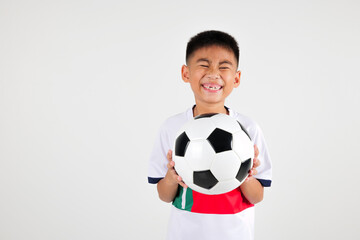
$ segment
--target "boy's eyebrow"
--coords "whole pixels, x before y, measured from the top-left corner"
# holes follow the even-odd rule
[[[219,64],[219,65],[224,64],[226,64],[233,65],[231,61],[223,60],[225,61],[221,61]]]
[[[226,64],[233,65],[231,61],[225,60],[224,60],[220,62],[219,65]],[[205,58],[201,58],[196,61],[198,63],[203,61],[209,63],[210,65],[210,60],[209,60]]]
[[[196,63],[204,61],[208,63],[209,63],[211,62],[207,59],[205,58],[201,58],[199,59],[195,62],[198,62]]]

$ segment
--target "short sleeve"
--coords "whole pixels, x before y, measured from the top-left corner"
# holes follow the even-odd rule
[[[255,144],[256,144],[259,150],[259,154],[258,159],[259,159],[261,164],[260,165],[257,169],[258,172],[254,177],[259,180],[261,184],[265,187],[269,187],[271,186],[272,178],[272,166],[270,157],[267,145],[263,134],[261,128],[256,124],[255,123],[252,139],[254,143]]]
[[[150,156],[148,168],[148,182],[154,184],[158,183],[161,179],[165,177],[167,170],[167,151],[172,148],[169,145],[168,135],[165,126],[163,125],[158,132],[157,136],[155,140],[152,152]]]

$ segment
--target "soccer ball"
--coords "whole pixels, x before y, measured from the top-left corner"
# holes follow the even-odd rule
[[[240,186],[248,176],[248,172],[252,168],[254,153],[254,146],[248,134],[243,126],[235,119],[225,114],[205,114],[196,117],[185,124],[180,130],[176,136],[174,145],[173,160],[175,163],[175,169],[178,174],[189,187],[195,191],[205,194],[213,195],[226,193]]]

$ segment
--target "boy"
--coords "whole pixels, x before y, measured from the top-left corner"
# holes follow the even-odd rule
[[[254,205],[262,200],[264,188],[271,186],[271,163],[264,138],[258,125],[250,119],[225,106],[225,99],[231,93],[233,89],[239,86],[241,72],[237,70],[239,61],[239,50],[236,40],[226,33],[218,31],[205,31],[194,36],[188,43],[186,53],[186,65],[182,66],[181,72],[183,81],[190,84],[195,98],[195,105],[184,112],[168,118],[161,127],[149,163],[149,183],[156,183],[160,200],[167,202],[173,202],[172,210],[168,228],[168,239],[206,239],[223,240],[238,239],[253,239],[254,231]],[[187,187],[174,170],[174,163],[171,156],[175,135],[181,126],[194,117],[206,113],[225,113],[237,119],[246,129],[255,145],[254,167],[250,170],[248,179],[238,188],[225,194],[215,195],[207,195],[196,192]]]

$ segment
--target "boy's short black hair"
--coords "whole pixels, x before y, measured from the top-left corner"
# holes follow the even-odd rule
[[[210,46],[214,45],[223,47],[233,52],[238,66],[239,64],[239,49],[237,41],[230,35],[224,32],[213,30],[209,30],[211,31],[205,31],[201,32],[194,36],[190,39],[187,45],[186,52],[186,61],[187,63],[189,59],[193,53],[197,50],[201,48]]]

